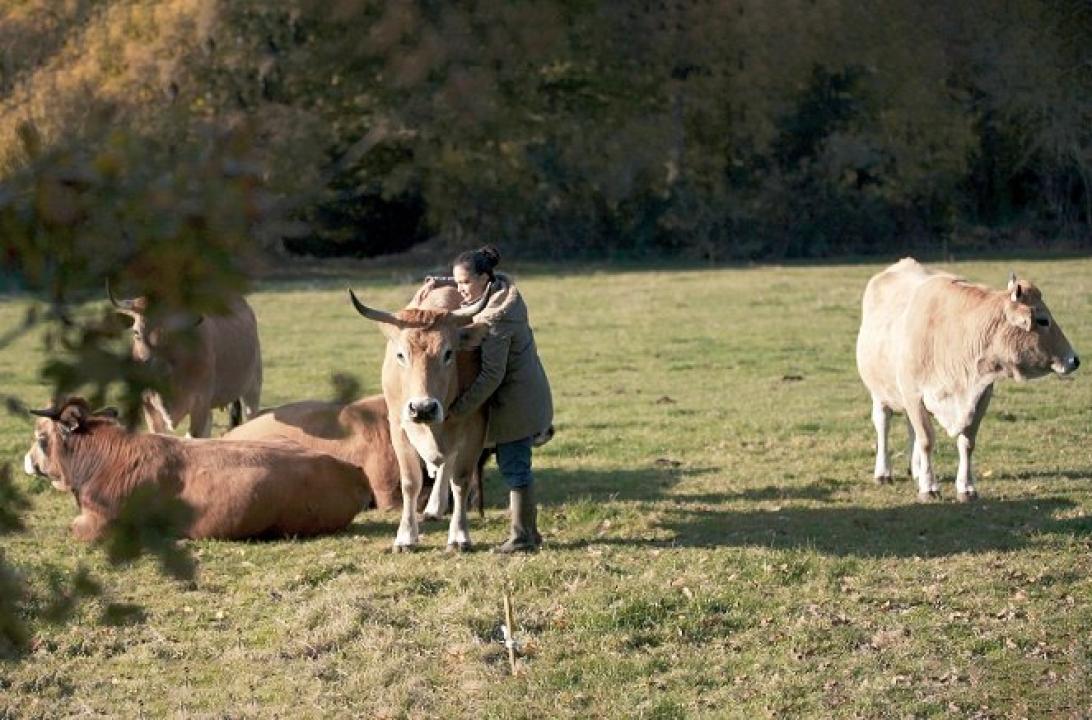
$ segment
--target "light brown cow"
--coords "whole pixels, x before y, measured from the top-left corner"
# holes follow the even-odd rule
[[[222,437],[226,440],[289,440],[311,450],[328,454],[362,468],[374,495],[376,507],[382,510],[400,509],[402,494],[398,464],[391,441],[386,402],[383,395],[374,395],[347,404],[321,401],[304,401],[287,404],[263,412],[253,419],[231,430]]]
[[[81,511],[70,527],[77,540],[98,540],[121,512],[127,500],[138,493],[149,493],[143,500],[180,501],[188,517],[181,531],[184,537],[234,539],[274,536],[307,536],[343,530],[370,500],[370,491],[357,467],[323,454],[309,452],[290,443],[239,442],[218,440],[188,440],[167,435],[130,433],[117,422],[115,413],[92,413],[85,400],[75,397],[50,410],[38,411],[34,444],[23,459],[26,472],[49,478],[57,489],[73,492]]]
[[[484,408],[461,418],[448,418],[446,409],[477,374],[481,361],[476,350],[490,327],[471,321],[480,306],[459,309],[460,298],[455,288],[439,287],[422,297],[420,292],[406,308],[394,314],[368,308],[349,290],[353,305],[362,316],[377,322],[388,340],[382,371],[382,386],[387,405],[392,440],[398,462],[403,497],[414,501],[403,503],[401,520],[394,544],[395,551],[411,549],[419,543],[419,531],[415,508],[422,485],[422,459],[437,480],[434,488],[452,487],[453,507],[448,536],[448,550],[463,551],[471,547],[466,511],[468,490],[484,442],[486,419]]]
[[[172,432],[187,414],[190,419],[189,436],[209,437],[212,424],[212,409],[231,405],[231,423],[233,427],[254,416],[259,407],[262,382],[262,365],[256,318],[249,304],[240,296],[228,298],[223,314],[198,314],[183,312],[156,313],[144,298],[117,301],[107,285],[108,295],[117,312],[132,317],[132,357],[137,361],[152,364],[166,374],[166,390],[163,396],[152,391],[145,391],[143,398],[144,416],[149,429],[157,433]]]
[[[947,273],[932,271],[907,257],[871,278],[864,293],[862,321],[857,344],[857,365],[861,377],[872,396],[872,418],[877,434],[876,481],[889,482],[892,476],[887,456],[887,430],[892,411],[906,411],[911,433],[911,473],[918,483],[918,499],[926,501],[940,497],[930,456],[934,441],[931,414],[957,443],[960,464],[955,481],[958,500],[967,501],[977,497],[970,467],[977,431],[989,403],[994,383],[1001,378],[1030,379],[1053,373],[1064,376],[1079,368],[1079,359],[1034,286],[1011,275],[1007,290],[995,291]]]

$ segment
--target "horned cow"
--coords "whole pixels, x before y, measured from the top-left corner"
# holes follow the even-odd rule
[[[34,442],[24,458],[25,471],[49,478],[56,489],[73,492],[81,512],[70,526],[77,540],[98,540],[121,513],[128,499],[143,491],[156,501],[175,500],[181,503],[189,516],[180,532],[186,537],[232,539],[272,536],[305,536],[332,532],[345,528],[370,499],[370,491],[357,467],[323,454],[309,452],[292,444],[212,440],[187,440],[167,435],[130,433],[117,422],[115,413],[94,413],[82,398],[72,398],[53,408],[33,412],[37,417]]]
[[[471,547],[466,508],[468,488],[474,476],[485,439],[486,415],[484,408],[459,419],[447,417],[445,410],[476,376],[481,362],[475,351],[490,328],[471,319],[482,305],[460,308],[457,290],[441,286],[421,298],[419,293],[408,307],[394,314],[367,307],[349,290],[354,307],[361,315],[378,323],[388,341],[382,369],[382,387],[387,406],[392,441],[398,463],[404,501],[399,528],[394,543],[395,551],[413,548],[420,542],[415,506],[422,487],[421,460],[436,478],[433,495],[450,486],[454,498],[447,545],[448,551],[463,551]]]
[[[1002,378],[1031,379],[1053,373],[1064,376],[1076,370],[1081,362],[1035,286],[1010,274],[1007,290],[999,291],[968,282],[951,274],[929,270],[911,258],[902,259],[871,278],[863,295],[861,325],[857,343],[857,364],[860,375],[872,397],[872,418],[877,434],[875,477],[878,482],[890,482],[891,472],[887,455],[887,428],[893,410],[906,412],[911,432],[911,474],[917,480],[919,500],[926,501],[940,497],[931,460],[934,438],[930,415],[953,437],[957,438],[959,465],[955,483],[960,502],[977,498],[971,470],[971,457],[980,424],[990,401],[994,383]]]
[[[172,432],[187,414],[190,419],[190,436],[209,437],[212,425],[212,409],[231,405],[231,423],[233,427],[254,416],[259,407],[262,382],[262,365],[256,318],[252,309],[242,296],[228,298],[224,314],[197,314],[183,311],[159,312],[144,298],[118,300],[107,287],[108,295],[117,312],[132,318],[132,356],[137,361],[154,365],[166,375],[166,392],[161,394],[148,390],[143,395],[144,416],[149,429],[157,433]]]

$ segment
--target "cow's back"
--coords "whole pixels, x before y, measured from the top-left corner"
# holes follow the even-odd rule
[[[179,450],[183,458],[181,499],[195,511],[195,518],[188,532],[188,537],[233,539],[273,536],[307,536],[337,531],[346,527],[367,504],[370,493],[358,467],[324,454],[308,451],[289,443],[210,440],[190,440]]]
[[[945,274],[932,272],[912,258],[904,258],[872,277],[867,284],[862,300],[862,316],[856,351],[858,371],[864,383],[874,397],[892,409],[901,409],[901,401],[896,380],[896,363],[905,342],[905,319],[916,292],[928,279]]]
[[[265,412],[224,435],[224,440],[287,440],[314,451],[324,453],[362,468],[367,482],[375,499],[376,507],[382,510],[401,508],[401,492],[399,472],[390,437],[386,403],[382,395],[374,395],[349,404],[319,401],[303,401],[284,405]]]
[[[221,407],[230,403],[238,398],[256,383],[260,388],[262,372],[261,354],[255,314],[245,298],[237,297],[228,302],[228,313],[207,316],[202,324],[210,347],[214,381],[211,401],[212,407]]]

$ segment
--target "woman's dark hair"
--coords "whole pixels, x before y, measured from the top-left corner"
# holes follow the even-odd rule
[[[475,275],[487,274],[490,280],[495,280],[493,269],[500,263],[500,252],[495,246],[490,244],[475,250],[464,251],[456,257],[453,266],[463,266]]]

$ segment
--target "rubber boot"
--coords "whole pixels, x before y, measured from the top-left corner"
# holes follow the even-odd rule
[[[510,503],[511,531],[509,539],[493,551],[504,554],[536,552],[542,537],[538,534],[536,525],[537,517],[537,509],[534,501],[533,484],[522,488],[510,489]]]

